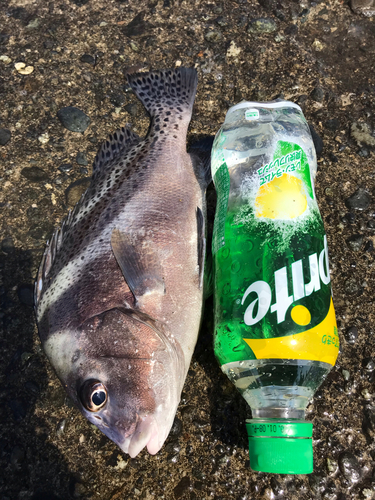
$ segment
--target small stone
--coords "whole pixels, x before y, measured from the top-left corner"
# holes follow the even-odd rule
[[[34,289],[33,285],[21,285],[17,290],[17,294],[19,299],[21,303],[25,305],[32,306],[34,305]]]
[[[79,200],[88,187],[90,183],[90,178],[84,178],[76,181],[71,184],[65,191],[66,203],[70,206],[74,206]]]
[[[86,166],[88,165],[88,161],[85,153],[83,152],[78,152],[76,156],[76,161],[79,165]]]
[[[15,65],[14,65],[17,72],[22,75],[27,75],[31,74],[34,70],[34,67],[32,66],[26,66],[26,64],[22,62],[18,62],[20,63],[15,63]]]
[[[313,49],[319,52],[320,51],[322,51],[325,47],[325,46],[322,42],[317,39],[315,39],[312,45]]]
[[[353,345],[356,343],[358,336],[358,329],[354,326],[352,326],[348,328],[345,333],[345,338],[348,343]]]
[[[349,209],[364,210],[368,208],[371,202],[371,197],[369,193],[364,189],[362,188],[358,188],[352,195],[345,200],[345,204]]]
[[[370,240],[365,244],[364,251],[367,252],[372,252],[374,249],[373,241],[371,240]]]
[[[233,40],[232,40],[228,49],[226,55],[227,60],[231,60],[234,62],[238,62],[238,59],[241,52],[241,48],[237,47],[237,46]]]
[[[139,46],[135,41],[131,40],[130,42],[130,46],[131,50],[135,51],[133,52],[138,52],[140,51],[140,47]]]
[[[0,57],[0,61],[7,65],[11,63],[12,62],[11,58],[6,55],[1,55]]]
[[[352,277],[345,281],[344,286],[345,292],[349,295],[354,295],[359,294],[363,291],[361,286],[356,278]]]
[[[343,452],[339,457],[338,461],[340,470],[344,477],[353,483],[358,482],[362,475],[362,471],[357,459],[352,453],[348,452]]]
[[[73,166],[71,163],[65,163],[58,167],[58,168],[61,172],[66,173],[70,172],[72,170]]]
[[[40,25],[40,21],[42,21],[38,18],[34,18],[36,19],[31,20],[26,27],[28,29],[37,29]]]
[[[367,123],[361,122],[356,122],[351,125],[350,135],[360,146],[363,144],[370,146],[375,146],[375,138],[373,134],[371,129]]]
[[[309,124],[310,132],[312,137],[316,152],[318,158],[320,157],[323,151],[324,145],[323,141],[316,131],[315,130],[312,124]]]
[[[187,476],[186,476],[182,478],[174,489],[173,491],[174,495],[174,498],[177,500],[184,496],[184,494],[190,491],[191,487],[191,482],[189,477]]]
[[[43,222],[35,224],[31,227],[28,233],[30,237],[36,240],[48,240],[51,236],[54,230],[54,225],[51,223],[47,221],[43,221]]]
[[[96,62],[94,57],[88,54],[84,54],[80,57],[80,61],[84,63],[91,64],[89,65],[95,66],[95,62]]]
[[[111,104],[116,107],[120,107],[121,108],[125,102],[125,98],[124,94],[118,93],[113,93],[112,95],[111,93],[110,100]]]
[[[100,21],[99,27],[104,27],[108,25],[108,23],[104,21],[102,21],[101,23]]]
[[[287,26],[284,31],[284,34],[288,36],[293,36],[297,35],[298,31],[298,26],[295,24],[290,24],[292,25]]]
[[[221,31],[217,30],[212,30],[205,33],[204,37],[207,42],[214,43],[220,42],[223,38]]]
[[[1,243],[1,250],[5,253],[11,253],[13,252],[15,248],[14,246],[14,242],[12,238],[4,238]]]
[[[138,107],[136,103],[129,103],[123,108],[133,117],[135,117],[137,115]]]
[[[368,149],[364,147],[363,147],[358,151],[358,155],[361,157],[363,157],[367,158],[369,155],[370,154]]]
[[[49,141],[50,140],[48,132],[44,133],[39,136],[38,137],[38,141],[42,144],[47,144]]]
[[[322,102],[324,99],[325,94],[323,89],[321,87],[317,87],[313,89],[314,90],[310,93],[310,97],[315,101],[318,102]]]
[[[88,127],[91,121],[89,117],[82,111],[75,107],[69,106],[59,110],[57,113],[57,117],[65,128],[73,132],[78,132],[83,133]]]
[[[374,0],[351,0],[351,7],[353,11],[357,14],[360,14],[366,17],[371,17],[375,15],[375,5]]]
[[[88,174],[88,169],[85,167],[80,167],[79,172],[81,173],[79,174],[86,175]]]
[[[33,182],[42,182],[48,180],[48,175],[45,171],[38,167],[34,166],[32,167],[26,167],[22,169],[21,174],[22,175],[30,181]]]
[[[10,130],[2,128],[0,128],[0,146],[2,146],[6,145],[9,141],[11,137],[11,133]]]
[[[259,18],[251,20],[247,28],[247,32],[252,34],[256,34],[271,33],[277,30],[277,25],[275,21],[273,19],[269,18]]]
[[[358,234],[351,236],[350,238],[346,240],[348,246],[351,250],[356,252],[360,251],[363,244],[364,238],[362,235]]]
[[[336,132],[340,126],[340,123],[338,119],[334,118],[327,120],[326,124],[325,122],[325,127],[330,130],[334,132]]]
[[[61,436],[65,431],[66,425],[66,419],[63,419],[59,421],[56,428],[56,432],[57,436]]]

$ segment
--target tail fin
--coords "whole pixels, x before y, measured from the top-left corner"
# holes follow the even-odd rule
[[[163,112],[184,112],[189,111],[189,120],[195,97],[197,85],[197,71],[193,68],[181,68],[158,71],[146,73],[137,73],[128,75],[128,80],[129,84],[148,112],[152,117]]]

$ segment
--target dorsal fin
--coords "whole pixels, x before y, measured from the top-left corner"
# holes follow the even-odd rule
[[[139,143],[140,139],[137,135],[126,127],[123,127],[110,135],[100,148],[93,163],[93,173],[103,169],[115,158],[120,154],[129,149],[133,146]]]

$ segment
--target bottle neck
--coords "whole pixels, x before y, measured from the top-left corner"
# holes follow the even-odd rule
[[[252,419],[271,419],[294,420],[305,420],[305,409],[285,408],[276,408],[268,407],[264,408],[252,409]]]

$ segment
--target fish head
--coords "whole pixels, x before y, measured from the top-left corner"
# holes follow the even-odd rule
[[[117,308],[89,319],[82,324],[78,330],[56,334],[45,343],[45,350],[68,393],[85,417],[130,456],[135,457],[145,446],[151,455],[159,451],[168,435],[178,406],[184,378],[183,359],[176,344],[171,344],[165,335],[143,322],[121,312]]]

